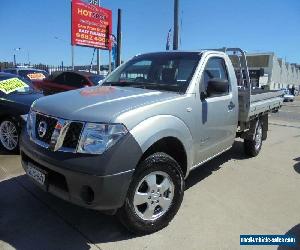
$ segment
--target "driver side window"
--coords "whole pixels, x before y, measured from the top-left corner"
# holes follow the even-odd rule
[[[212,81],[219,80],[227,81],[227,83],[225,82],[223,83],[228,85],[228,90],[227,92],[223,92],[219,94],[214,93],[213,97],[227,95],[225,94],[229,94],[229,86],[230,88],[228,74],[225,62],[223,58],[215,57],[211,57],[208,61],[205,67],[201,80],[201,85],[200,87],[202,92],[208,93],[208,89],[210,88],[209,84],[212,84]]]

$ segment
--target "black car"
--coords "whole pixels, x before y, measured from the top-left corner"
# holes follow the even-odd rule
[[[28,80],[34,81],[37,80],[42,80],[49,76],[48,72],[47,72],[44,70],[37,69],[33,68],[26,68],[20,67],[22,68],[16,67],[14,68],[12,68],[4,69],[3,72],[13,74],[19,75],[19,76]]]
[[[31,82],[19,76],[7,73],[0,73],[0,148],[9,151],[14,152],[18,150],[19,142],[19,136],[22,126],[25,122],[27,118],[27,114],[33,101],[43,96],[42,94],[33,89]],[[27,85],[14,91],[10,93],[5,93],[1,87],[9,79],[13,79],[16,78],[21,81]]]

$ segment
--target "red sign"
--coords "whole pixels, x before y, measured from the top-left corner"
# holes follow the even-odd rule
[[[74,45],[86,46],[91,47],[103,49],[111,49],[111,45],[110,34],[112,34],[112,11],[95,5],[86,3],[86,1],[80,0],[72,0],[72,27],[71,44]]]

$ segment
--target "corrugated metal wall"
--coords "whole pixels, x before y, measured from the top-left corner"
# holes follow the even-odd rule
[[[273,52],[267,52],[265,53],[251,53],[247,54],[248,68],[253,70],[261,68],[264,68],[265,73],[268,77],[268,84],[270,89],[290,88],[294,85],[298,89],[300,85],[300,65],[295,64],[291,64],[282,59],[277,57]]]

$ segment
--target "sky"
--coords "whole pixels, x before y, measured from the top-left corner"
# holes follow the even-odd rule
[[[285,59],[291,63],[300,63],[300,0],[221,0],[180,0],[180,50],[198,50],[204,48],[239,47],[249,52],[259,52],[274,51],[277,56]],[[26,63],[41,63],[55,65],[60,65],[63,60],[65,66],[71,64],[71,54],[70,37],[71,23],[70,0],[22,0],[8,1],[2,0],[0,11],[0,25],[1,29],[0,50],[0,61],[13,61],[13,54],[16,54],[17,62]],[[167,34],[169,29],[173,27],[173,0],[101,0],[101,6],[112,10],[113,16],[113,33],[116,34],[117,26],[117,8],[122,9],[122,60],[127,60],[139,53],[165,50]],[[89,65],[92,59],[93,49],[75,46],[75,65]],[[108,60],[108,52],[103,50],[101,54],[101,63],[105,64]],[[22,48],[16,52],[14,48]]]

